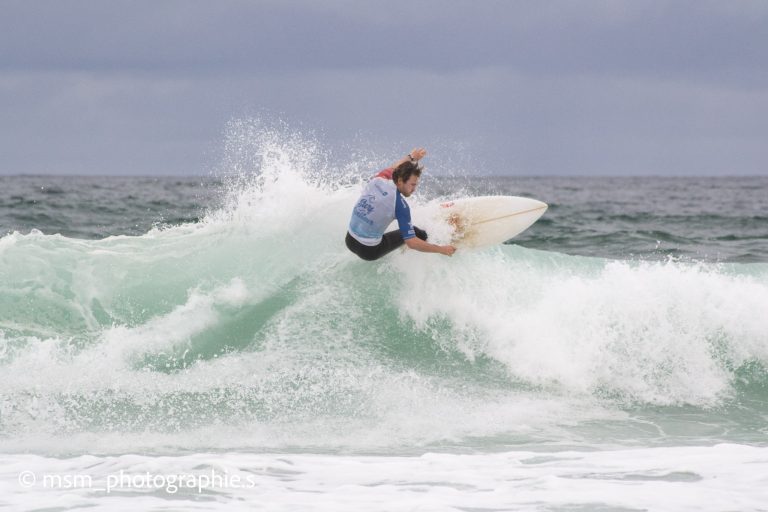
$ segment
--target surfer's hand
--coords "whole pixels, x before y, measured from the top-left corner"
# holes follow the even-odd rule
[[[423,158],[426,154],[426,150],[423,148],[414,148],[409,154],[409,155],[412,159],[417,161]]]
[[[452,256],[455,252],[456,248],[450,245],[445,245],[447,246],[441,246],[441,254],[448,256]]]

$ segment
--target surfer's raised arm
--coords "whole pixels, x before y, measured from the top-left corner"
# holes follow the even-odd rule
[[[354,207],[345,241],[348,249],[363,259],[370,261],[378,259],[404,244],[410,248],[423,252],[437,253],[450,256],[456,251],[452,245],[440,246],[427,242],[427,232],[412,225],[409,206],[405,199],[413,193],[418,185],[422,170],[418,162],[426,155],[426,149],[417,147],[393,166],[378,173],[368,184]],[[386,227],[397,218],[399,229],[385,233]]]
[[[407,162],[417,163],[420,160],[426,156],[426,150],[423,148],[414,148],[409,154],[404,157],[394,164],[391,168],[394,169]]]

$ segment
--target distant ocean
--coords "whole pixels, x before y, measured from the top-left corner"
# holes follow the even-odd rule
[[[214,178],[0,177],[0,510],[503,511],[756,511],[768,508],[768,177],[718,178],[543,178],[448,176],[427,173],[411,203],[419,226],[418,207],[445,198],[506,193],[535,197],[551,205],[544,217],[518,238],[488,250],[460,251],[452,258],[401,250],[375,263],[362,262],[347,251],[342,238],[363,177],[377,170],[362,163],[344,166],[343,179],[291,140],[261,139],[251,163]]]

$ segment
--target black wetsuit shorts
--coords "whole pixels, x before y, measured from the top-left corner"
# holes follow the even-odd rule
[[[355,254],[364,260],[371,261],[376,260],[382,257],[400,247],[405,243],[399,230],[394,230],[384,234],[380,243],[375,246],[368,246],[361,243],[353,237],[347,231],[345,242],[348,249]],[[426,241],[427,237],[426,231],[414,226],[414,230],[417,238]]]

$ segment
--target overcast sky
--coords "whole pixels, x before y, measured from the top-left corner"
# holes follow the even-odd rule
[[[68,1],[0,1],[0,174],[79,174],[178,175],[211,173],[229,121],[246,118],[282,119],[296,129],[314,131],[328,147],[366,146],[380,152],[424,144],[434,157],[466,162],[467,172],[518,175],[723,175],[768,174],[768,2],[764,1],[424,1],[212,1]]]

